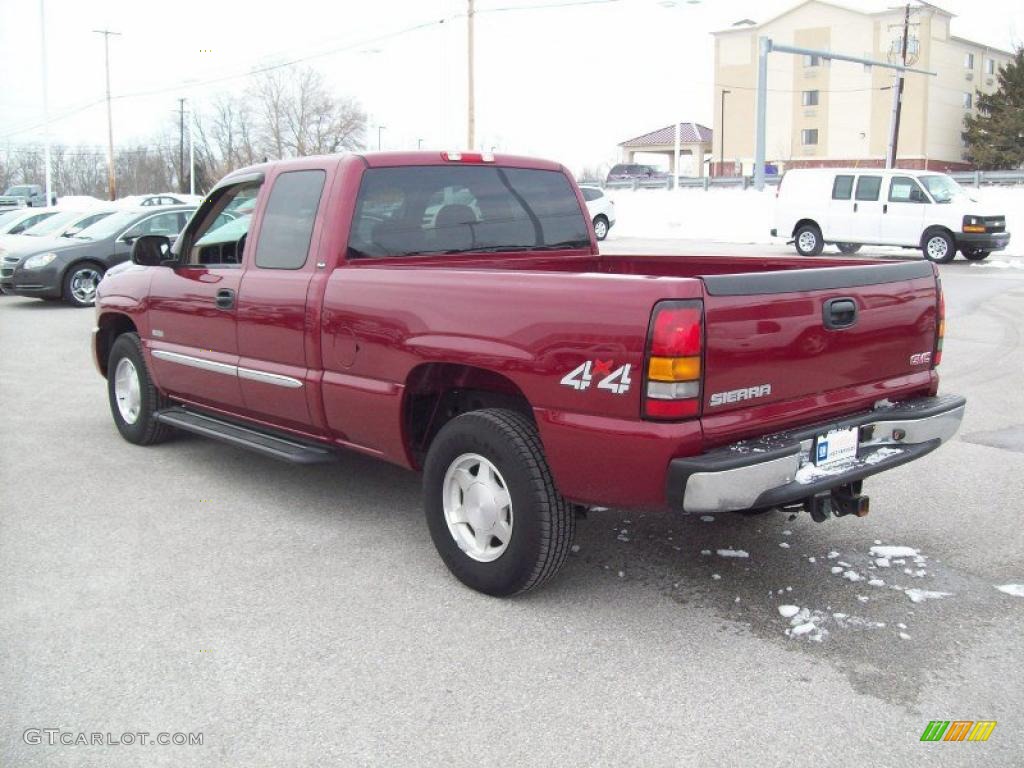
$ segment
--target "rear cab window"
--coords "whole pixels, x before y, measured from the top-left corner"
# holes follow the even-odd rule
[[[366,169],[360,185],[348,251],[349,258],[416,256],[420,255],[588,248],[590,244],[589,228],[573,188],[561,171],[490,166],[414,166]]]

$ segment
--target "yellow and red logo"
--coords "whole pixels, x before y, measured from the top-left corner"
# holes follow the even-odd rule
[[[919,741],[987,741],[998,722],[996,721],[929,721]]]

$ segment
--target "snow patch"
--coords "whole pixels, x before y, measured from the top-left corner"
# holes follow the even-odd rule
[[[724,549],[718,549],[717,554],[722,557],[737,558],[749,558],[749,553],[744,550]]]
[[[782,605],[778,607],[779,614],[784,618],[788,619],[794,617],[800,612],[800,607],[793,605]]]
[[[1019,597],[1024,597],[1024,584],[1007,584],[996,586],[996,589],[1006,594]]]
[[[882,558],[916,557],[919,556],[919,550],[905,546],[876,546],[870,547],[870,553],[873,557]]]
[[[951,593],[927,590],[916,588],[909,588],[903,591],[913,603],[920,603],[930,599],[939,599],[947,596],[951,596]]]

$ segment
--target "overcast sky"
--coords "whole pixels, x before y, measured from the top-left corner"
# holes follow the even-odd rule
[[[460,147],[465,144],[466,0],[174,0],[46,0],[50,111],[55,141],[105,145],[103,38],[91,30],[107,28],[123,34],[110,38],[115,144],[139,143],[176,128],[177,97],[191,95],[201,113],[204,101],[220,90],[243,90],[250,69],[307,56],[338,93],[356,97],[370,114],[369,145],[376,147],[378,125],[383,125],[384,149],[413,148],[420,137],[429,147]],[[615,160],[618,141],[670,124],[675,119],[712,123],[713,39],[709,33],[744,17],[760,19],[796,4],[797,0],[586,0],[477,0],[477,136],[481,146],[552,157],[574,168]],[[5,65],[0,84],[0,149],[41,141],[42,107],[39,0],[0,0],[0,47]],[[949,0],[937,4],[955,13],[953,33],[1009,49],[1024,36],[1024,3],[1019,0]],[[847,0],[846,5],[885,5],[867,0]]]

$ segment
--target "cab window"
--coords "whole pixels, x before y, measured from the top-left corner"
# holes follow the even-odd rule
[[[853,181],[854,177],[851,175],[837,175],[834,180],[832,195],[832,199],[837,200],[850,200],[853,192]]]
[[[305,263],[309,252],[312,233],[327,173],[322,170],[303,170],[283,173],[276,178],[267,203],[255,256],[255,267],[269,269],[300,269]]]
[[[189,236],[188,249],[183,262],[188,265],[224,268],[236,268],[241,266],[246,241],[261,182],[240,183],[222,191],[208,208],[202,212],[202,220]]]
[[[924,192],[913,178],[902,176],[894,176],[891,181],[888,198],[890,202],[921,203],[926,203],[928,200]]]

